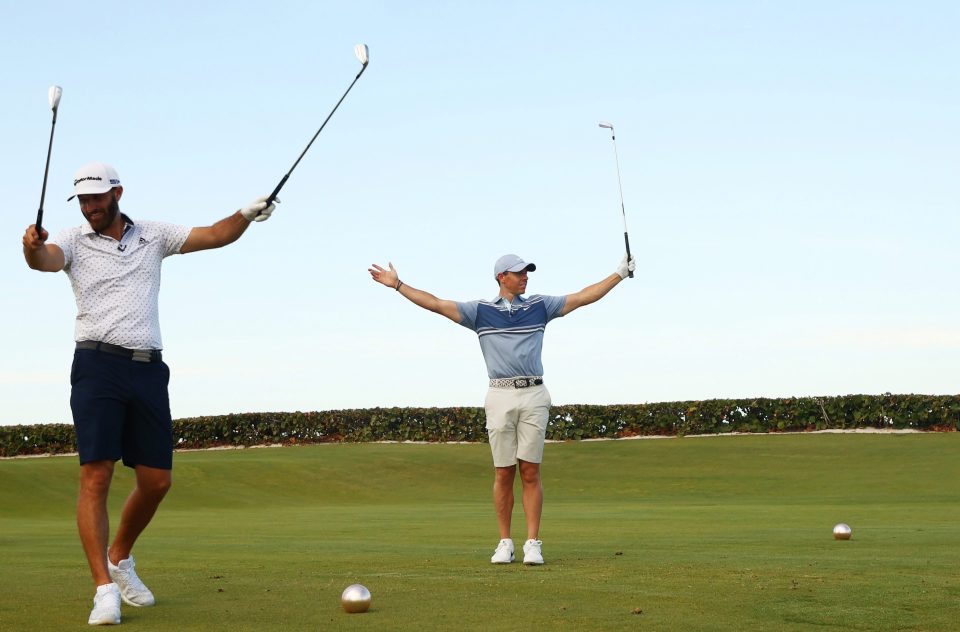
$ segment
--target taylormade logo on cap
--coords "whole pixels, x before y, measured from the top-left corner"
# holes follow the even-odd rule
[[[532,263],[527,263],[517,255],[513,254],[508,254],[501,257],[496,261],[494,269],[495,278],[505,272],[536,271],[536,265]]]
[[[68,202],[78,195],[91,194],[101,194],[121,185],[117,172],[112,166],[99,162],[92,162],[80,168],[75,174],[73,183],[74,187],[74,194],[68,198]]]

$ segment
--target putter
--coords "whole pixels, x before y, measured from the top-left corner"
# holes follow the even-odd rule
[[[619,161],[617,152],[614,128],[613,124],[608,122],[600,122],[599,127],[611,130],[611,136],[614,146],[619,189],[624,227],[624,237],[628,262],[632,257],[630,251],[629,240],[625,214],[622,189],[622,183],[620,175]],[[633,271],[628,271],[629,278],[635,277]]]
[[[45,168],[42,187],[41,197],[35,227],[39,238],[42,228],[43,208],[48,177],[48,173],[58,108],[62,94],[61,87],[54,85],[49,88],[48,93],[48,99],[52,112],[52,122]]]
[[[353,80],[347,89],[333,108],[322,124],[301,153],[290,169],[283,177],[266,201],[267,206],[274,202],[279,192],[285,184],[294,170],[328,122],[367,67],[369,60],[369,52],[368,47],[364,44],[356,44],[354,51],[356,56],[362,64],[362,68]]]

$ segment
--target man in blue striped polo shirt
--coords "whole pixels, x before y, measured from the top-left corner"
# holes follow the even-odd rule
[[[614,274],[575,293],[564,296],[535,295],[524,298],[529,272],[536,270],[535,264],[526,262],[515,254],[499,257],[494,266],[494,274],[500,289],[498,296],[489,301],[456,302],[442,299],[402,282],[391,262],[386,269],[374,263],[368,270],[374,280],[397,291],[416,305],[439,314],[477,333],[490,380],[489,389],[485,401],[486,423],[495,469],[493,498],[501,538],[491,559],[494,564],[511,563],[514,558],[514,547],[510,534],[516,472],[519,466],[527,531],[523,563],[530,565],[544,564],[539,536],[543,499],[540,469],[551,400],[544,383],[541,356],[544,331],[549,321],[602,298],[634,269],[635,261],[624,257]]]

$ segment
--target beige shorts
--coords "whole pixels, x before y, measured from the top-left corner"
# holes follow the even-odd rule
[[[518,459],[534,463],[542,462],[545,436],[551,403],[551,398],[544,384],[521,389],[509,388],[489,388],[485,401],[486,425],[495,467],[508,467],[516,464]]]

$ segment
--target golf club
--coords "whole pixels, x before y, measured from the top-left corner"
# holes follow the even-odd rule
[[[39,238],[42,226],[43,208],[47,183],[49,166],[58,108],[62,93],[62,89],[58,86],[54,85],[49,88],[48,93],[48,99],[52,112],[52,122],[45,168],[39,209],[35,226]]]
[[[619,162],[616,144],[614,128],[613,124],[608,122],[600,122],[599,127],[611,130],[611,136],[614,147],[620,196],[624,227],[624,237],[628,262],[632,257],[630,252],[630,248],[625,213],[625,209],[623,200],[622,185],[620,174]],[[629,278],[635,277],[633,271],[628,271]]]
[[[268,207],[274,201],[291,174],[340,105],[367,67],[369,60],[369,52],[368,47],[364,44],[356,44],[354,51],[356,56],[362,64],[361,69],[324,121],[290,169],[283,177],[266,201]]]

